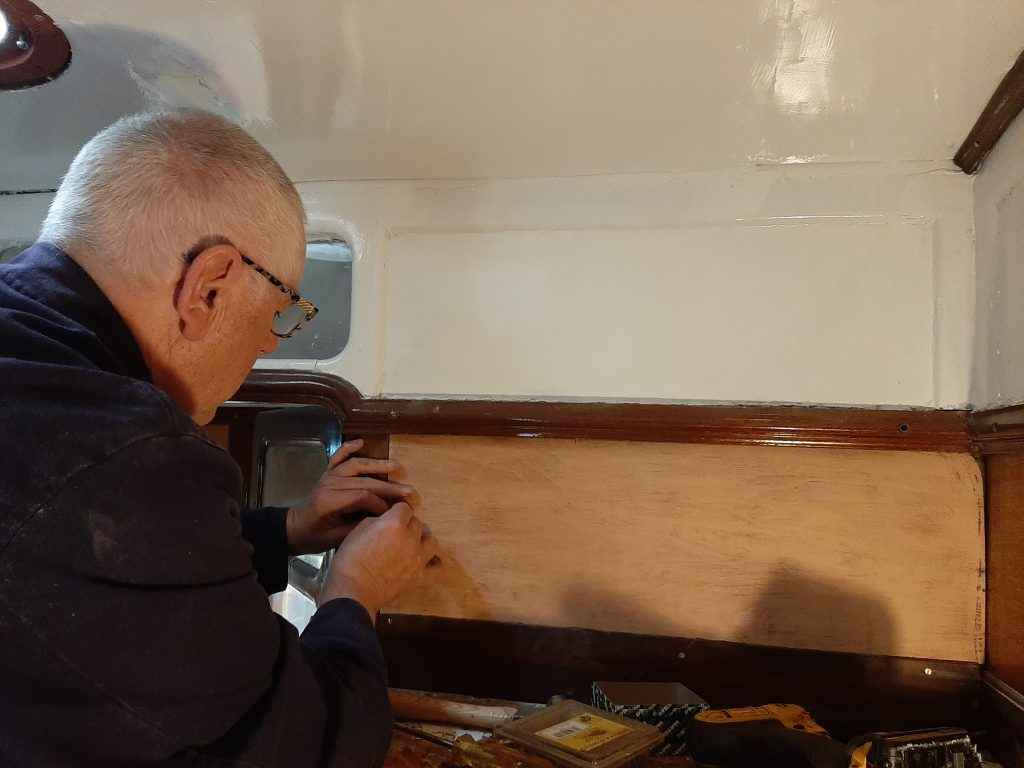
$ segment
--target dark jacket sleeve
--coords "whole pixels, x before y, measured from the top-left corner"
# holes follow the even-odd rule
[[[197,437],[169,436],[143,439],[99,464],[79,470],[21,532],[5,553],[7,565],[34,573],[23,589],[0,604],[15,628],[4,653],[8,660],[23,653],[37,661],[19,672],[18,728],[35,729],[55,755],[74,756],[73,765],[339,766],[369,768],[383,762],[390,734],[385,663],[369,617],[359,603],[339,598],[317,610],[301,640],[292,626],[272,613],[252,566],[250,546],[243,540],[239,521],[237,468],[222,452]],[[60,728],[39,715],[52,710],[60,702]]]
[[[258,509],[246,509],[241,512],[241,535],[253,547],[252,562],[259,583],[268,595],[282,591],[288,586],[288,557],[289,553],[286,522],[287,508],[267,507]]]

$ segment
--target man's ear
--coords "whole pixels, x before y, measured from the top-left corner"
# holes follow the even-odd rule
[[[201,341],[215,326],[223,314],[229,287],[236,281],[241,265],[238,251],[232,245],[220,244],[202,250],[189,265],[179,287],[175,302],[175,308],[179,317],[180,333],[189,341]]]

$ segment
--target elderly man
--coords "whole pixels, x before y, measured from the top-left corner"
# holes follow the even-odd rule
[[[403,500],[411,487],[366,477],[395,470],[395,463],[351,457],[360,445],[345,445],[310,499],[290,510],[240,511],[240,469],[200,428],[242,381],[257,357],[302,326],[316,311],[296,294],[304,262],[304,213],[297,192],[275,161],[248,134],[221,118],[196,110],[127,117],[100,133],[79,152],[56,195],[37,242],[0,272],[0,766],[372,766],[382,762],[390,734],[385,665],[373,630],[376,613],[394,597],[434,577],[436,542]],[[301,637],[268,608],[267,593],[285,588],[287,555],[340,547],[317,611]],[[353,528],[344,523],[354,511],[371,515]]]

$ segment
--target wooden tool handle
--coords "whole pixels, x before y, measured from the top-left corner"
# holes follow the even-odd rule
[[[393,718],[400,720],[414,720],[445,723],[470,727],[491,729],[511,721],[517,713],[516,707],[504,706],[492,706],[467,703],[406,690],[393,688],[388,690]]]

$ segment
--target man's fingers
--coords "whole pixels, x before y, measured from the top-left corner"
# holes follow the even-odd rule
[[[432,560],[436,557],[439,545],[437,539],[429,536],[423,538],[421,541],[421,548],[420,548],[422,559],[425,565],[429,565]]]
[[[390,459],[377,459],[366,457],[353,457],[356,453],[364,447],[364,441],[360,438],[343,443],[329,458],[327,471],[337,475],[353,477],[362,474],[387,474],[402,468],[399,463]]]
[[[336,475],[327,475],[322,484],[322,488],[328,491],[339,493],[351,490],[366,490],[382,498],[397,501],[405,499],[416,490],[412,485],[394,482],[367,477],[340,477]]]
[[[333,464],[329,463],[328,471],[333,475],[344,477],[355,477],[361,475],[385,475],[396,471],[402,467],[397,461],[386,459],[376,459],[365,457],[352,457]]]
[[[364,490],[362,491],[357,491],[358,499],[351,505],[345,505],[353,508],[344,512],[346,514],[358,512],[366,512],[378,517],[386,513],[390,507],[389,501],[381,498],[372,492]]]
[[[404,502],[396,502],[385,514],[385,516],[390,515],[397,517],[403,526],[407,526],[414,517],[414,513],[412,507],[408,504]]]
[[[344,462],[350,456],[362,448],[364,443],[362,439],[358,439],[345,442],[330,456],[328,464],[328,470],[332,469]]]
[[[316,506],[321,511],[317,519],[322,519],[326,521],[336,521],[337,516],[345,516],[357,514],[368,514],[374,516],[381,516],[389,510],[394,502],[404,497],[399,494],[391,494],[391,498],[387,498],[369,488],[322,488],[317,491]]]

